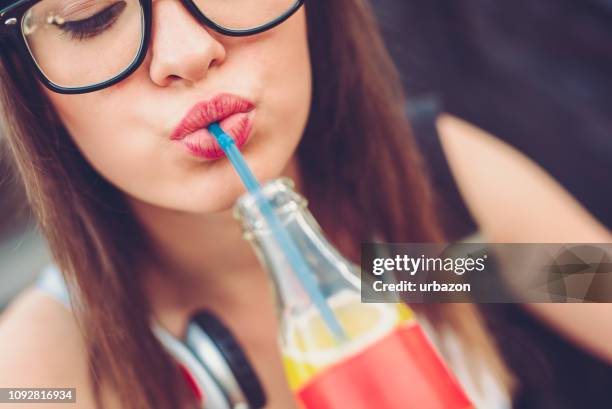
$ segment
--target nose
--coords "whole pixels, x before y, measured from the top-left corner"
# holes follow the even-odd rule
[[[149,75],[152,81],[156,84],[164,87],[179,83],[193,84],[203,79],[212,68],[222,63],[225,58],[225,47],[201,24],[197,21],[179,1],[173,0],[158,0],[153,2],[152,30],[151,34]]]

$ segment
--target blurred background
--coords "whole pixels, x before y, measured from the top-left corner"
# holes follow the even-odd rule
[[[460,196],[442,152],[435,128],[435,118],[441,111],[449,112],[470,121],[516,147],[543,167],[605,225],[612,227],[612,194],[608,177],[612,174],[612,79],[612,0],[517,0],[510,2],[496,2],[481,0],[372,0],[389,48],[400,70],[407,95],[406,114],[412,122],[415,134],[423,150],[439,201],[439,212],[450,240],[460,239],[476,232],[476,227]],[[14,294],[33,280],[50,258],[26,206],[23,193],[7,161],[0,158],[0,310]]]
[[[612,191],[609,187],[612,165],[612,0],[525,0],[503,1],[473,0],[373,0],[390,51],[399,67],[408,98],[406,111],[412,122],[416,136],[427,158],[436,189],[441,196],[440,212],[451,238],[461,237],[475,228],[452,179],[434,125],[435,116],[444,111],[465,119],[512,145],[544,168],[606,226],[612,227]]]
[[[35,279],[37,275],[50,260],[44,241],[37,232],[35,223],[27,206],[24,193],[5,155],[0,155],[0,311],[4,308],[13,296]],[[0,135],[0,145],[3,139]]]

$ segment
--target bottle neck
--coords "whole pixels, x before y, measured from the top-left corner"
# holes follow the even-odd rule
[[[302,260],[307,264],[324,296],[329,297],[335,293],[344,289],[358,291],[359,283],[352,266],[329,242],[324,236],[318,224],[308,209],[306,200],[294,191],[292,180],[285,178],[281,178],[270,182],[262,187],[260,198],[252,194],[243,196],[236,205],[235,214],[242,222],[245,238],[250,241],[275,285],[278,303],[281,308],[290,308],[303,309],[311,305],[310,299],[298,279],[297,275],[278,241],[273,228],[269,223],[257,200],[266,200],[284,231],[300,253]]]

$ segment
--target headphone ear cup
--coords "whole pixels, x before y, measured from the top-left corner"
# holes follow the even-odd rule
[[[210,372],[217,381],[223,387],[233,406],[245,403],[251,409],[262,409],[266,404],[266,395],[254,369],[251,365],[242,348],[234,336],[215,315],[207,311],[203,311],[194,315],[187,330],[186,344],[199,359],[206,365]]]
[[[200,409],[235,409],[229,403],[224,392],[197,357],[195,357],[188,347],[182,342],[157,324],[154,324],[152,328],[154,333],[159,341],[178,363],[183,374],[192,387],[196,387],[199,390],[194,392],[201,402]]]

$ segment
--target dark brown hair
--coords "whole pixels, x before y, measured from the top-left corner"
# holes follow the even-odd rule
[[[94,171],[81,155],[32,76],[3,44],[0,68],[0,120],[31,203],[57,263],[70,287],[78,290],[79,298],[75,309],[89,349],[91,371],[95,385],[108,381],[117,391],[125,407],[167,409],[179,407],[187,393],[176,367],[152,333],[148,323],[149,308],[137,267],[139,256],[147,253],[147,238],[131,213],[121,193]],[[433,199],[424,173],[422,161],[403,114],[403,98],[397,75],[383,45],[371,11],[364,0],[308,1],[306,8],[313,77],[313,99],[309,121],[298,151],[304,189],[314,214],[328,234],[344,253],[356,260],[359,253],[359,243],[376,235],[387,241],[435,242],[443,239],[434,214]],[[471,306],[449,306],[424,310],[439,323],[452,315],[465,335],[488,341]]]

